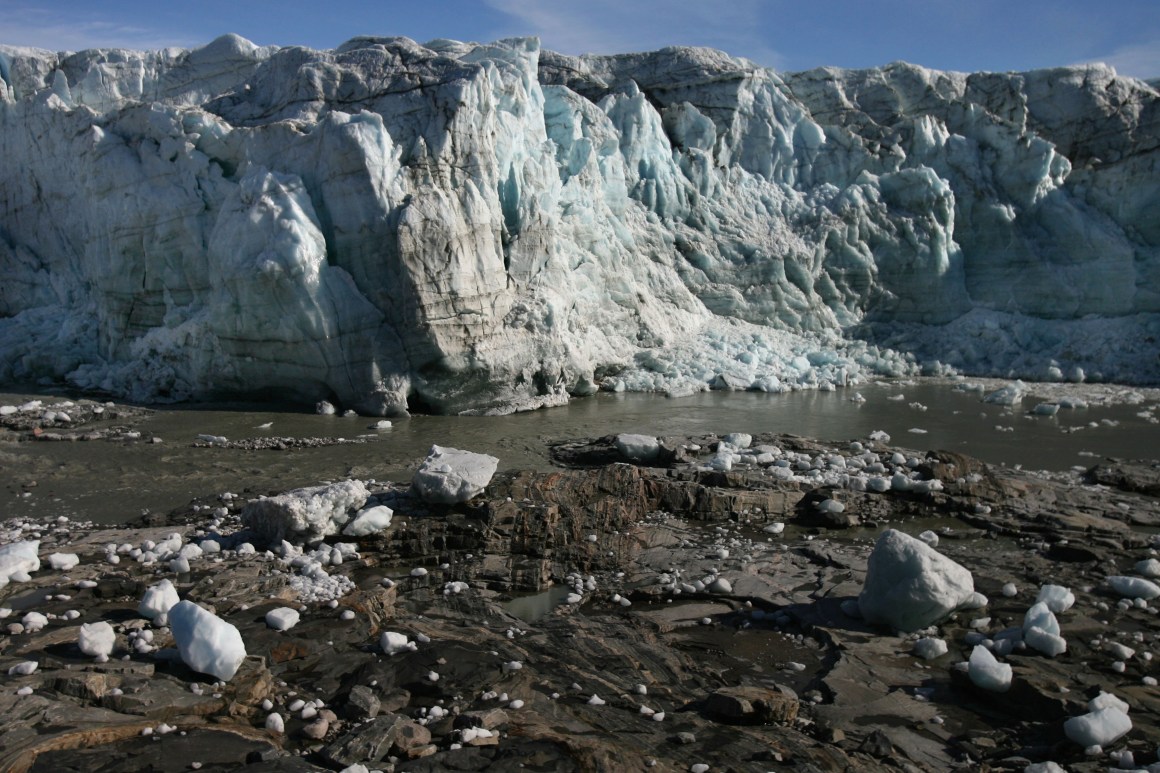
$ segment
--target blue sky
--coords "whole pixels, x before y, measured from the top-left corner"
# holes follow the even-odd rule
[[[1155,0],[771,0],[431,0],[332,0],[328,2],[288,0],[191,0],[182,3],[151,0],[0,0],[0,43],[66,50],[99,47],[155,48],[198,45],[231,31],[258,43],[331,48],[356,35],[405,35],[421,42],[439,37],[480,41],[526,35],[540,36],[544,47],[572,54],[651,50],[668,45],[708,45],[777,69],[798,70],[818,66],[867,67],[903,60],[938,69],[1008,71],[1098,61],[1111,63],[1124,75],[1160,77],[1160,4]]]

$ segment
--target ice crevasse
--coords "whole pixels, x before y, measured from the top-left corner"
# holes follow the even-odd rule
[[[51,379],[151,400],[272,392],[300,400],[329,399],[364,413],[504,411],[559,402],[597,389],[683,391],[715,387],[777,391],[929,369],[1041,378],[1079,374],[1127,382],[1160,382],[1160,331],[1160,94],[1101,65],[1007,74],[938,72],[900,63],[870,70],[781,73],[709,49],[671,48],[645,54],[567,57],[522,38],[487,44],[358,37],[331,51],[257,46],[232,34],[194,50],[60,52],[0,47],[0,193],[0,382]]]

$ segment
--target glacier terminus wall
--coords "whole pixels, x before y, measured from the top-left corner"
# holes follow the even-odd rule
[[[936,72],[901,63],[871,70],[780,73],[707,49],[673,48],[643,54],[571,57],[543,50],[533,38],[481,44],[359,37],[331,51],[256,46],[234,35],[195,50],[51,52],[0,46],[0,382],[53,380],[148,401],[271,394],[307,401],[326,398],[363,413],[502,411],[552,404],[601,389],[682,392],[713,387],[773,391],[855,383],[871,374],[950,373],[1160,383],[1160,95],[1149,85],[1099,65],[1008,74]]]

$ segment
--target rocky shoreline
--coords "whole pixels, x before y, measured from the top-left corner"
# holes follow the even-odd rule
[[[10,674],[0,695],[0,769],[18,771],[252,770],[259,771],[368,770],[1022,770],[1051,761],[1074,771],[1101,770],[1128,758],[1140,767],[1158,762],[1160,697],[1152,655],[1160,649],[1155,602],[1128,600],[1107,585],[1160,548],[1160,464],[1106,461],[1083,473],[1047,475],[991,467],[960,454],[898,450],[882,438],[838,446],[790,436],[758,436],[723,464],[721,437],[668,438],[646,454],[611,437],[563,443],[552,450],[559,472],[502,472],[474,499],[455,505],[432,505],[401,484],[366,482],[370,500],[395,513],[387,529],[364,536],[268,545],[242,523],[249,496],[222,492],[174,513],[111,529],[69,520],[7,522],[0,543],[37,540],[43,566],[1,589],[0,667]],[[970,570],[988,606],[953,614],[929,630],[904,634],[865,623],[850,604],[861,592],[873,543],[886,528],[937,535],[937,550]],[[197,673],[181,662],[170,628],[141,616],[139,605],[148,588],[163,579],[240,630],[248,656],[228,682]],[[1021,648],[1006,656],[1015,676],[1006,694],[980,688],[960,665],[977,645],[1018,624],[1044,584],[1068,586],[1077,600],[1058,620],[1068,649],[1054,658]],[[1131,732],[1097,752],[1069,740],[1063,726],[1102,691],[1130,705]],[[77,648],[80,625],[111,622],[117,642],[104,663]],[[919,636],[945,640],[949,652],[927,661],[912,651]],[[300,612],[300,622],[285,631],[270,627],[266,613],[289,607]],[[901,475],[912,482],[881,491],[849,481]],[[160,559],[161,546],[198,546],[183,565]],[[542,593],[543,615],[519,611],[512,598]],[[388,631],[412,646],[389,656],[382,645]]]

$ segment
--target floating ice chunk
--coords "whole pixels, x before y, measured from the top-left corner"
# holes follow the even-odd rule
[[[82,653],[95,657],[109,656],[113,651],[115,644],[115,632],[111,624],[105,621],[100,621],[81,625],[78,632],[78,646]]]
[[[281,607],[268,611],[265,616],[266,625],[275,630],[284,631],[296,626],[300,620],[300,614],[297,610],[287,607]]]
[[[1026,391],[1026,385],[1021,381],[1016,381],[986,395],[982,400],[986,403],[1009,406],[1015,404],[1021,401]]]
[[[1160,597],[1160,586],[1147,579],[1123,576],[1109,576],[1106,581],[1117,593],[1127,598],[1150,600]]]
[[[337,411],[336,407],[328,401],[324,400],[316,403],[315,410],[318,415],[335,415]]]
[[[192,670],[213,676],[220,680],[227,681],[233,677],[246,657],[246,650],[240,633],[235,626],[188,600],[177,602],[168,612],[169,625],[182,660]]]
[[[651,461],[657,458],[660,448],[658,439],[654,436],[639,434],[626,434],[616,435],[616,447],[622,457],[629,460],[643,462]]]
[[[1067,587],[1049,584],[1041,587],[1036,600],[1037,603],[1041,602],[1045,604],[1051,612],[1058,614],[1066,611],[1071,608],[1075,601],[1074,595]]]
[[[1032,409],[1031,414],[1039,416],[1053,416],[1057,414],[1060,406],[1056,403],[1039,403]]]
[[[384,419],[376,422],[368,427],[368,429],[383,430],[392,428],[392,421]]]
[[[241,512],[242,522],[269,543],[278,543],[289,537],[298,537],[310,541],[336,534],[349,519],[349,511],[363,506],[369,496],[369,492],[361,480],[348,480],[332,484],[298,489],[277,496],[259,499],[248,503]]]
[[[1126,713],[1115,707],[1107,707],[1076,717],[1068,719],[1064,724],[1065,733],[1069,739],[1083,747],[1104,746],[1113,743],[1132,729],[1132,721]]]
[[[931,660],[941,656],[948,652],[948,645],[944,640],[932,637],[924,637],[915,641],[913,648],[913,654],[917,657],[927,660]]]
[[[0,546],[0,587],[7,585],[12,575],[27,574],[40,569],[40,561],[38,556],[39,540],[22,541]]]
[[[903,631],[914,631],[933,624],[964,604],[974,593],[973,579],[969,571],[924,543],[892,528],[882,534],[868,560],[866,579],[858,600],[863,618],[872,623],[884,623]]]
[[[389,527],[394,513],[388,506],[379,505],[359,511],[355,517],[343,530],[343,534],[347,536],[360,537],[380,532]]]
[[[975,645],[969,660],[968,675],[975,685],[988,690],[998,692],[1005,692],[1010,688],[1012,680],[1012,669],[1010,665],[999,662],[989,650],[982,645]]]
[[[60,571],[68,571],[76,567],[80,562],[79,556],[74,553],[53,553],[48,558],[49,564],[52,569]]]
[[[390,631],[385,631],[380,638],[380,646],[383,652],[388,655],[394,655],[403,652],[417,650],[417,643],[408,640],[406,634]]]
[[[160,615],[168,613],[180,600],[175,587],[169,579],[164,579],[154,585],[148,587],[138,607],[138,614],[151,620],[155,619]]]
[[[450,448],[445,448],[435,445],[413,478],[413,486],[423,499],[431,503],[451,504],[467,501],[484,490],[495,473],[499,460],[493,456]]]
[[[867,435],[869,440],[885,445],[891,443],[891,436],[884,431],[876,430]]]

